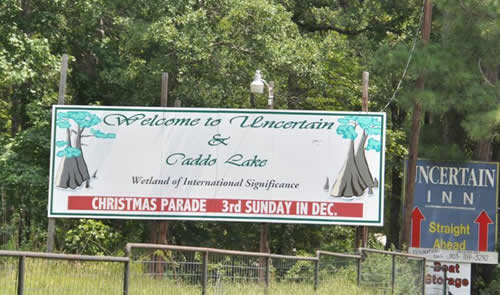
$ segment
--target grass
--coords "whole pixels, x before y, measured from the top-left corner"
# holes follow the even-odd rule
[[[78,295],[97,294],[101,295],[122,294],[124,264],[114,263],[81,262],[54,260],[31,259],[27,258],[25,264],[25,294],[65,294]],[[293,282],[289,281],[281,282],[271,281],[267,294],[280,295],[295,295],[314,294],[318,295],[335,294],[346,294],[352,295],[375,294],[373,290],[358,288],[355,282],[343,275],[321,280],[317,291],[315,293],[311,282]],[[184,283],[163,277],[155,277],[143,273],[132,267],[130,277],[129,294],[133,295],[138,294],[145,295],[150,294],[179,295],[201,294],[201,286],[196,283]],[[264,284],[260,282],[233,282],[229,280],[224,280],[217,283],[209,282],[207,294],[221,295],[230,294],[243,295],[266,294]],[[16,294],[17,278],[17,258],[0,257],[0,295],[7,295]]]

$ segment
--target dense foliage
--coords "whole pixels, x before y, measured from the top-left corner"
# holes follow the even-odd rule
[[[276,107],[282,109],[306,109],[360,111],[361,71],[370,71],[370,110],[387,112],[389,121],[386,152],[386,226],[369,230],[386,234],[389,244],[399,245],[402,174],[412,104],[416,99],[422,103],[425,113],[420,155],[428,158],[500,160],[500,105],[499,101],[500,29],[498,0],[436,0],[434,4],[431,43],[425,47],[418,42],[422,1],[266,0],[108,0],[2,0],[0,7],[0,246],[43,251],[45,246],[50,124],[50,106],[57,102],[60,60],[62,53],[69,53],[70,59],[66,104],[159,106],[161,73],[169,72],[169,106],[179,99],[184,107],[264,108],[267,100],[262,96],[250,96],[248,86],[256,69],[275,82]],[[88,253],[111,253],[122,248],[125,241],[148,241],[150,222],[114,220],[91,221],[57,220],[57,244],[58,250]],[[251,250],[257,250],[259,245],[259,225],[243,223],[178,222],[170,223],[169,243]],[[295,249],[311,252],[319,248],[341,252],[353,250],[353,227],[277,224],[270,227],[271,247],[273,252],[289,254]],[[90,234],[105,238],[97,245],[85,244]],[[422,74],[425,78],[425,90],[416,90],[415,81]],[[404,71],[406,75],[396,96],[392,98]],[[486,289],[492,278],[485,277],[482,287]],[[488,152],[479,156],[486,145]],[[411,61],[405,72],[409,56]]]

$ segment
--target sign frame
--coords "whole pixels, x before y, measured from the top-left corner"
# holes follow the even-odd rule
[[[351,112],[301,111],[297,111],[230,109],[197,109],[175,108],[129,107],[98,107],[82,106],[54,105],[53,110],[50,164],[48,216],[56,218],[110,218],[119,219],[188,220],[232,221],[287,223],[335,224],[383,226],[384,199],[384,177],[386,117],[385,113]],[[58,118],[57,114],[72,111],[95,112],[142,112],[148,114],[160,113],[165,114],[214,114],[218,115],[237,114],[244,114],[250,116],[309,116],[321,118],[334,118],[339,116],[361,118],[377,118],[380,123],[380,145],[381,149],[378,161],[378,189],[376,200],[378,206],[375,219],[367,220],[360,218],[335,219],[331,218],[315,218],[298,216],[294,217],[286,216],[225,216],[219,214],[213,215],[207,214],[199,215],[171,214],[167,215],[138,213],[128,214],[117,212],[108,212],[104,213],[84,211],[76,211],[69,213],[56,209],[55,191],[60,189],[54,183],[57,172],[55,167],[61,164],[55,147],[60,143],[56,126],[62,122]],[[100,136],[105,137],[106,133],[96,131]],[[147,195],[139,197],[155,197],[162,198],[162,196],[153,196]],[[68,187],[66,190],[71,191]]]
[[[413,253],[425,256],[432,260],[469,263],[498,263],[498,256],[495,251],[497,239],[498,210],[499,162],[473,161],[458,162],[454,161],[438,161],[418,158],[417,163],[417,172],[412,218],[411,242],[410,247]],[[407,161],[405,161],[404,174],[404,187],[407,181]],[[476,254],[483,253],[489,257],[485,260]],[[456,203],[457,198],[463,198],[463,202]],[[493,171],[494,175],[490,175],[489,170]],[[491,183],[491,189],[487,185]],[[441,204],[435,200],[441,200]],[[479,257],[475,261],[474,257]]]

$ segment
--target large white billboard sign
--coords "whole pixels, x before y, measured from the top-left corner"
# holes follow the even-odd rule
[[[69,106],[53,106],[49,205],[49,217],[210,220],[369,225],[383,225],[385,113],[358,113],[262,110],[143,108]]]

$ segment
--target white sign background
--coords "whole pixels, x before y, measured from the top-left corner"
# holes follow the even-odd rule
[[[466,295],[470,294],[471,282],[471,263],[459,263],[439,262],[441,266],[446,266],[449,270],[446,275],[448,281],[444,282],[444,274],[442,270],[436,270],[440,268],[435,268],[435,261],[427,261],[427,270],[425,284],[425,295],[442,295],[445,282],[447,287],[448,288],[446,294],[459,295]],[[451,280],[453,284],[450,284]]]
[[[474,251],[460,250],[462,251],[431,248],[418,248],[410,247],[407,251],[411,254],[423,256],[430,260],[451,262],[460,263],[466,263],[489,264],[498,264],[498,252]]]
[[[306,111],[208,109],[140,108],[70,106],[53,106],[51,162],[49,196],[49,217],[220,220],[301,223],[327,223],[383,226],[385,123],[385,113],[320,112]],[[376,183],[372,190],[364,189],[361,196],[330,196],[332,188],[347,159],[349,150],[361,144],[363,131],[358,120],[371,120],[378,124],[379,135],[368,136],[378,142],[380,151],[363,148],[369,170]],[[71,124],[73,149],[77,144],[76,136],[83,127],[81,152],[91,179],[74,188],[60,186],[64,156],[60,153],[68,146],[68,127],[64,121]],[[68,112],[80,112],[88,120],[93,114],[101,120],[95,125],[72,121]],[[337,129],[342,125],[352,125],[358,135],[355,140],[346,139]],[[201,155],[207,165],[182,165],[182,161],[188,158],[195,159]],[[169,119],[190,119],[191,125],[164,126]],[[186,205],[185,199],[205,203],[205,210],[196,207],[196,202]],[[264,121],[276,121],[272,128],[262,125]],[[252,167],[240,167],[246,159]],[[220,180],[218,185],[207,185]],[[289,185],[277,188],[275,184]],[[261,183],[257,190],[253,184]],[[139,198],[142,203],[133,202]],[[262,203],[250,201],[269,201]]]

